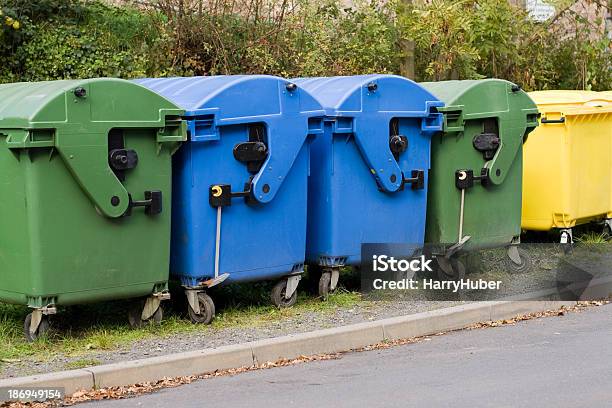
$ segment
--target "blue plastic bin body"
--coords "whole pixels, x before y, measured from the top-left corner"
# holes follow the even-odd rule
[[[251,189],[248,201],[243,197],[232,197],[230,206],[221,207],[218,274],[230,274],[224,283],[272,279],[302,272],[305,254],[306,222],[310,135],[322,134],[322,107],[306,92],[279,77],[258,75],[254,76],[224,76],[135,80],[140,84],[167,98],[187,111],[184,118],[188,121],[189,139],[175,155],[173,165],[173,209],[171,255],[171,274],[180,279],[183,286],[194,288],[215,276],[215,263],[217,228],[217,208],[209,204],[209,189],[215,185],[230,185],[233,193]],[[244,142],[263,142],[267,147],[267,158],[253,170],[234,157],[234,147]]]
[[[443,118],[436,110],[444,104],[416,83],[402,77],[387,75],[366,75],[364,76],[297,79],[293,81],[312,94],[326,110],[323,135],[317,137],[311,145],[311,170],[309,180],[308,221],[306,258],[308,263],[331,267],[358,264],[361,260],[361,243],[401,243],[423,247],[426,213],[428,172],[430,165],[430,143],[433,133],[442,130]],[[407,136],[407,149],[395,156],[391,150],[390,143],[391,136]],[[411,178],[414,171],[420,171],[423,176],[421,189],[414,189],[412,183],[403,183],[404,178]]]

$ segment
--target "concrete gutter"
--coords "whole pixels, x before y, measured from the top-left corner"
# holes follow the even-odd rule
[[[67,396],[77,391],[129,385],[159,380],[165,377],[176,377],[202,374],[232,368],[249,367],[254,365],[302,356],[348,351],[390,340],[423,336],[465,328],[476,323],[507,319],[526,314],[559,309],[563,306],[574,306],[576,302],[541,300],[537,301],[498,301],[474,303],[415,314],[286,336],[233,345],[130,361],[82,369],[0,380],[0,388],[55,387],[64,387]]]

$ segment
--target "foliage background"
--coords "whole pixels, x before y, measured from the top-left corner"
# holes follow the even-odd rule
[[[0,58],[0,82],[28,81],[105,76],[124,77],[263,73],[287,76],[341,75],[378,72],[401,73],[408,54],[414,53],[414,76],[417,81],[493,77],[505,78],[520,84],[527,90],[554,88],[612,90],[612,59],[610,38],[599,34],[604,21],[588,19],[576,12],[572,1],[553,1],[559,13],[546,23],[534,22],[525,11],[506,0],[430,0],[426,1],[380,0],[346,2],[333,0],[194,0],[123,1],[113,4],[92,0],[0,0]],[[612,1],[586,1],[599,10],[611,9]],[[413,51],[407,50],[405,44],[413,45]]]

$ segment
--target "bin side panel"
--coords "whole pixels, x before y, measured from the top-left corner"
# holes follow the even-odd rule
[[[566,127],[541,124],[530,136],[524,146],[524,164],[522,214],[522,228],[528,230],[546,231],[552,229],[555,225],[555,214],[563,214],[568,212],[566,204],[568,199],[569,183],[564,175],[568,172],[569,159],[566,146]],[[571,227],[571,222],[568,218],[566,227]]]
[[[538,104],[543,118],[554,122],[542,123],[525,146],[525,171],[523,228],[530,230],[548,230],[556,228],[570,228],[574,226],[609,217],[612,198],[612,155],[612,111],[605,95],[596,92],[580,91],[543,91],[531,93]]]
[[[455,186],[455,170],[460,169],[480,169],[483,164],[482,154],[471,147],[471,141],[474,136],[482,132],[482,121],[471,121],[466,124],[464,133],[451,135],[439,133],[432,140],[432,165],[426,242],[435,243],[454,243],[458,241],[461,192]],[[510,243],[514,237],[520,235],[521,201],[522,158],[520,154],[514,161],[503,184],[484,187],[477,182],[472,188],[466,190],[465,201],[463,234],[471,236],[466,248],[472,248],[502,246]]]
[[[520,234],[521,226],[522,143],[525,137],[531,130],[531,121],[535,119],[535,105],[523,91],[512,91],[512,84],[506,81],[492,79],[479,81],[447,81],[439,83],[428,83],[422,84],[446,103],[448,131],[437,133],[432,140],[432,165],[427,217],[426,242],[452,244],[460,240],[459,233],[461,191],[455,185],[456,170],[472,170],[475,176],[479,176],[482,169],[487,168],[492,176],[498,176],[498,182],[489,182],[486,186],[478,182],[465,191],[463,236],[471,236],[464,247],[468,249],[487,248],[507,245]],[[491,132],[492,126],[498,130],[500,145],[493,158],[487,158],[473,146],[475,138],[482,134]]]
[[[144,200],[143,191],[161,190],[163,194],[163,213],[153,216],[146,216],[141,209],[135,208],[131,216],[113,219],[100,215],[75,181],[60,157],[47,149],[35,149],[30,152],[31,160],[30,176],[26,183],[28,191],[28,216],[35,215],[30,221],[31,266],[27,268],[21,264],[6,266],[26,276],[30,275],[32,284],[21,280],[19,292],[32,297],[40,296],[56,297],[57,303],[63,305],[146,295],[152,292],[155,284],[167,282],[168,273],[171,184],[170,151],[163,147],[158,155],[155,139],[156,130],[137,129],[124,131],[125,147],[139,152],[139,164],[126,178],[125,186],[134,193],[133,200]]]
[[[609,202],[610,190],[606,187],[612,185],[612,159],[610,155],[605,153],[612,151],[612,140],[606,129],[612,127],[612,122],[607,115],[585,115],[568,117],[568,132],[570,136],[569,145],[569,160],[568,177],[571,185],[570,206],[571,219],[575,219],[577,223],[582,223],[597,219],[605,218],[610,211]]]
[[[293,265],[304,263],[304,255],[306,228],[306,199],[308,164],[308,146],[304,144],[274,200],[264,204],[252,203],[247,205],[242,198],[233,198],[231,206],[222,208],[220,259],[220,273],[229,273],[228,282],[271,278],[285,275],[291,272]],[[178,187],[175,196],[176,208],[173,231],[172,262],[172,274],[180,278],[187,285],[193,285],[214,275],[215,244],[217,209],[210,206],[208,201],[209,187],[215,184],[230,184],[233,191],[242,191],[249,176],[245,165],[235,160],[232,151],[236,143],[248,141],[248,128],[245,124],[221,127],[221,136],[218,141],[188,144],[176,159],[181,162],[176,178]]]
[[[23,291],[23,287],[34,287],[31,259],[32,259],[32,247],[30,239],[31,225],[36,222],[36,214],[31,212],[33,204],[28,195],[28,188],[32,186],[29,180],[32,171],[29,154],[25,151],[13,153],[3,147],[0,151],[0,201],[0,253],[0,300],[7,302],[23,304],[26,300]],[[0,135],[0,144],[4,143],[4,138]]]
[[[89,79],[85,80],[13,84],[0,87],[0,129],[9,134],[10,143],[2,143],[0,166],[10,178],[1,184],[2,196],[13,197],[1,203],[15,215],[1,223],[21,224],[20,229],[7,225],[0,229],[0,241],[10,255],[0,255],[0,269],[11,272],[10,276],[0,276],[1,297],[8,291],[14,294],[7,300],[32,306],[44,306],[48,302],[64,305],[147,295],[166,284],[168,276],[171,194],[171,151],[185,137],[184,128],[176,118],[183,112],[173,104],[150,91],[127,81],[115,79]],[[121,148],[135,151],[138,156],[137,167],[125,170],[125,180],[114,172],[109,165],[109,139],[112,128],[114,135],[121,136]],[[145,201],[145,191],[162,191],[162,210],[160,214],[145,215],[143,207],[133,208],[130,216],[123,210],[129,207],[128,192],[133,201]],[[111,188],[126,197],[119,202],[113,194],[106,195]],[[115,207],[111,214],[106,210]]]
[[[306,257],[309,262],[317,263],[319,254],[326,252],[330,255],[333,251],[333,235],[328,232],[333,223],[334,218],[338,216],[335,203],[332,196],[332,181],[336,173],[333,149],[335,144],[330,122],[326,122],[324,134],[317,136],[312,142],[310,148],[311,161],[308,182],[307,230],[306,251]]]
[[[316,141],[313,147],[313,162],[311,172],[311,194],[309,198],[309,216],[307,248],[307,258],[310,263],[318,263],[321,257],[346,257],[346,264],[355,265],[361,261],[361,243],[408,243],[419,247],[423,244],[427,194],[427,190],[412,190],[409,185],[402,191],[388,193],[380,191],[356,144],[353,136],[349,134],[339,134],[331,135],[329,126],[324,139]],[[413,169],[424,169],[427,176],[429,165],[429,154],[430,136],[420,131],[421,118],[399,119],[400,134],[408,136],[410,148],[400,156],[399,165],[406,175]],[[388,128],[389,123],[381,123],[381,127]]]

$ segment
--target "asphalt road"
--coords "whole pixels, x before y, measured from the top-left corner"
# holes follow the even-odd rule
[[[303,364],[205,380],[132,399],[89,403],[86,407],[116,408],[125,407],[224,407],[351,407],[492,407],[612,407],[612,304],[577,313],[528,321],[512,326],[456,332],[416,344],[401,346],[385,350],[346,354],[342,359]]]

